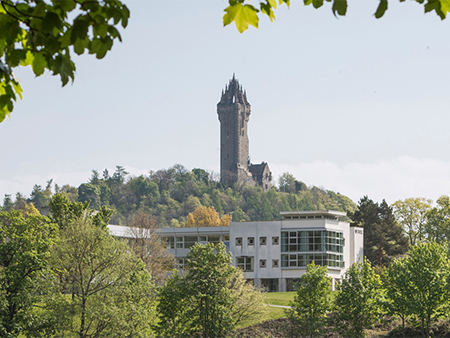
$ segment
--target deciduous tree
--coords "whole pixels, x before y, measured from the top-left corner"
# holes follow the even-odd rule
[[[197,207],[194,212],[187,215],[186,222],[186,227],[208,227],[225,226],[229,226],[231,219],[231,215],[225,215],[220,218],[219,214],[214,207]]]
[[[394,215],[398,221],[403,227],[410,240],[410,245],[414,245],[426,238],[425,230],[426,230],[425,226],[427,221],[427,214],[431,207],[432,200],[424,198],[406,198],[408,199],[395,201],[392,205],[394,209]]]
[[[448,305],[450,293],[450,264],[445,246],[433,242],[429,243],[420,243],[412,248],[409,254],[405,259],[404,266],[406,276],[404,284],[400,285],[408,307],[408,313],[418,319],[421,324],[421,328],[423,337],[429,337],[432,321],[438,317]]]
[[[307,266],[307,272],[301,277],[300,281],[297,285],[297,293],[290,305],[291,309],[285,310],[294,327],[294,332],[301,333],[302,336],[313,337],[323,337],[326,323],[327,313],[331,308],[331,304],[329,298],[331,291],[331,283],[327,267],[323,266],[318,266],[312,263]]]
[[[187,262],[185,274],[174,271],[160,291],[158,309],[160,320],[156,328],[157,332],[162,336],[184,337],[199,334],[203,337],[225,337],[238,323],[250,321],[263,312],[262,297],[260,291],[247,284],[238,270],[231,265],[231,257],[223,243],[214,244],[210,243],[204,245],[197,243],[191,249],[187,256]]]
[[[37,299],[39,292],[38,286],[46,269],[52,246],[54,244],[57,232],[57,226],[51,222],[49,218],[39,214],[23,215],[21,211],[12,210],[8,212],[0,212],[0,337],[17,337],[27,325],[29,320],[29,312]]]
[[[130,235],[129,245],[133,250],[146,265],[146,269],[150,272],[153,279],[159,283],[163,282],[166,276],[168,271],[172,270],[175,260],[174,256],[169,253],[166,249],[166,244],[162,237],[158,231],[158,227],[154,218],[143,210],[141,209],[134,214],[129,223],[128,235]]]
[[[450,196],[441,196],[436,202],[437,206],[429,210],[426,216],[427,220],[425,227],[425,231],[428,239],[435,241],[439,243],[450,242]]]
[[[53,302],[49,310],[56,311],[59,315],[61,324],[58,329],[60,335],[71,333],[80,338],[101,337],[148,337],[150,333],[150,324],[154,315],[153,284],[141,261],[128,247],[126,243],[110,236],[107,230],[92,223],[90,219],[81,218],[67,225],[61,230],[60,239],[52,254],[52,267],[59,276],[61,295],[58,302]],[[64,293],[68,293],[72,296],[68,298]]]
[[[338,285],[339,292],[335,299],[335,303],[337,326],[341,336],[358,338],[366,336],[365,329],[371,327],[380,316],[381,312],[380,291],[382,283],[379,275],[375,274],[369,261],[365,258],[364,262],[357,262],[351,265],[346,272],[341,284]]]

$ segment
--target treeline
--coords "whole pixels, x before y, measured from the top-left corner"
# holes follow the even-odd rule
[[[115,172],[111,174],[106,168],[101,174],[94,169],[89,180],[78,187],[54,184],[52,180],[48,181],[45,187],[36,184],[27,199],[22,193],[16,193],[15,199],[10,195],[5,195],[2,208],[6,211],[13,209],[22,210],[25,204],[30,202],[44,215],[48,213],[48,208],[52,195],[59,193],[65,194],[71,202],[90,202],[90,208],[97,209],[104,205],[114,210],[111,220],[112,224],[126,225],[137,211],[141,210],[155,217],[160,227],[177,227],[185,225],[187,215],[200,206],[213,207],[220,215],[231,214],[233,222],[246,221],[264,221],[280,219],[279,211],[326,210],[333,210],[352,212],[356,210],[356,206],[349,197],[313,186],[309,187],[288,173],[283,174],[278,181],[269,191],[265,192],[258,186],[254,187],[236,184],[232,187],[223,186],[213,174],[199,168],[190,171],[178,164],[170,168],[151,172],[146,176],[130,177],[123,167],[117,166]]]
[[[418,244],[426,242],[434,242],[447,245],[450,241],[450,197],[444,195],[437,199],[434,205],[432,200],[424,198],[408,198],[404,200],[399,200],[389,205],[384,199],[380,204],[365,196],[359,200],[357,210],[347,214],[353,223],[364,228],[364,254],[374,266],[385,267],[396,257],[403,255]]]

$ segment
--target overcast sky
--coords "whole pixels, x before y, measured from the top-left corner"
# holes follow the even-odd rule
[[[287,171],[303,182],[347,195],[356,202],[365,194],[377,202],[385,198],[389,203],[410,197],[425,197],[435,199],[450,192],[450,67],[450,19],[442,21],[433,13],[423,15],[423,7],[412,1],[401,3],[392,0],[384,18],[376,20],[373,15],[379,1],[350,0],[347,16],[335,19],[328,2],[319,10],[304,6],[303,1],[293,0],[290,10],[280,6],[274,24],[262,17],[259,30],[252,28],[240,35],[234,26],[222,27],[222,17],[227,1],[179,1],[123,0],[131,10],[130,26],[122,31],[123,43],[117,42],[103,61],[87,54],[76,58],[77,72],[74,83],[62,88],[59,78],[46,74],[36,79],[27,68],[16,71],[24,90],[24,100],[16,104],[13,114],[0,125],[0,197],[20,191],[28,197],[34,184],[44,185],[52,177],[59,185],[68,184],[76,186],[88,180],[92,170],[114,169],[116,165],[123,165],[135,176],[181,163],[189,169],[198,167],[219,173],[219,125],[216,108],[222,90],[234,73],[246,91],[252,110],[249,123],[250,152],[252,163],[268,162],[275,178]]]

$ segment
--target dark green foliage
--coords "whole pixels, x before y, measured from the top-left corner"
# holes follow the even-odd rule
[[[237,184],[233,187],[223,187],[221,183],[211,179],[209,173],[202,169],[196,168],[190,171],[178,164],[168,169],[162,169],[155,172],[150,172],[148,176],[130,177],[123,167],[117,166],[115,171],[112,175],[105,169],[102,176],[95,169],[87,182],[79,185],[78,189],[65,185],[61,188],[55,184],[55,193],[65,194],[71,202],[81,202],[84,206],[88,202],[90,208],[98,210],[105,206],[115,211],[110,220],[112,224],[126,224],[138,210],[143,210],[156,218],[159,227],[171,226],[169,224],[184,224],[186,216],[198,206],[214,207],[220,215],[231,214],[234,221],[265,221],[281,219],[279,211],[334,210],[352,212],[356,209],[356,205],[347,197],[337,193],[313,187],[308,189],[305,184],[297,180],[290,174],[285,174],[292,182],[288,190],[293,192],[278,191],[274,186],[265,193],[260,186],[243,186]],[[48,207],[52,196],[51,185],[47,184],[46,190],[36,185],[28,202],[33,202],[37,203],[36,207],[42,212],[48,212]],[[3,204],[6,209],[14,207],[14,203],[9,196],[6,196]]]
[[[13,209],[14,205],[13,200],[12,202],[11,195],[9,194],[5,194],[3,201],[3,206],[0,210],[4,211],[8,211],[12,209]]]
[[[404,233],[402,228],[396,221],[390,206],[383,200],[381,204],[376,203],[364,195],[359,202],[358,209],[354,212],[349,214],[350,219],[359,226],[364,227],[364,254],[374,266],[384,266],[390,263],[393,257],[403,254],[408,250],[408,240]]]

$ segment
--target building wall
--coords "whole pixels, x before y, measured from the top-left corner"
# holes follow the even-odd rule
[[[202,243],[223,241],[231,253],[233,265],[244,269],[244,276],[248,279],[253,280],[255,284],[267,286],[271,291],[287,291],[306,271],[307,266],[312,256],[317,264],[326,264],[329,274],[332,279],[332,286],[342,278],[347,268],[353,263],[363,259],[363,229],[358,227],[350,227],[349,223],[341,220],[346,213],[329,211],[313,211],[309,212],[283,212],[284,220],[264,222],[231,222],[230,227],[174,228],[161,228],[161,233],[168,241],[168,250],[177,258],[178,268],[182,268],[190,246],[198,242]],[[125,236],[125,227],[109,226],[111,231],[118,236]],[[300,256],[302,266],[293,266],[291,263],[300,264]],[[342,261],[337,258],[342,254]]]

